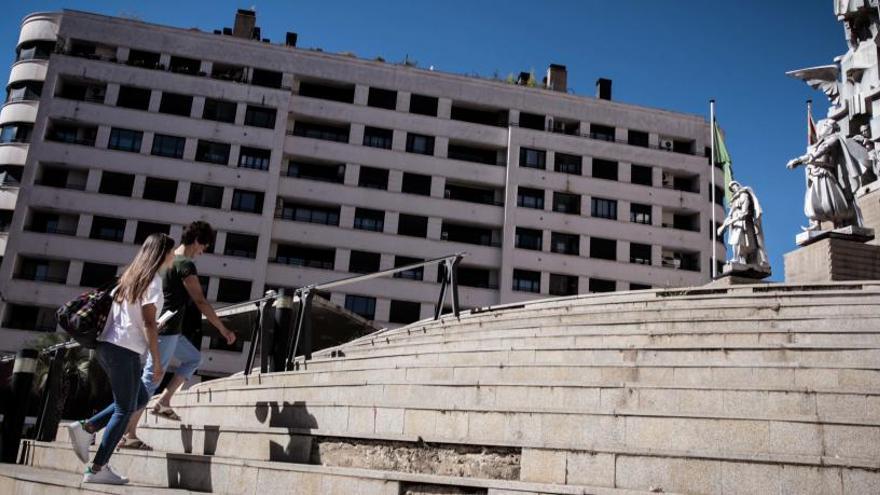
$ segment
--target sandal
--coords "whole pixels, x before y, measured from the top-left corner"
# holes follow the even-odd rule
[[[120,449],[128,449],[146,451],[152,451],[153,448],[138,438],[123,438],[117,447]]]
[[[180,416],[169,406],[165,406],[161,404],[157,403],[151,411],[152,414],[166,418],[175,421],[181,421]]]

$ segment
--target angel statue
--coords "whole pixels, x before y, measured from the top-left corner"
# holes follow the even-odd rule
[[[728,215],[718,230],[718,235],[721,236],[725,230],[729,230],[728,243],[732,249],[733,256],[728,262],[750,265],[760,271],[770,272],[769,260],[765,248],[762,224],[762,209],[754,192],[750,187],[745,187],[736,181],[731,181],[728,187],[733,195],[730,203]]]
[[[822,119],[816,124],[817,142],[808,146],[807,153],[788,162],[786,167],[793,169],[800,165],[806,166],[807,176],[807,189],[804,202],[804,213],[810,221],[809,226],[803,229],[807,231],[819,230],[823,221],[831,222],[835,229],[851,225],[862,227],[861,214],[854,199],[856,192],[861,185],[862,177],[867,174],[867,152],[853,140],[845,138],[838,133],[839,128],[836,122],[830,119]]]

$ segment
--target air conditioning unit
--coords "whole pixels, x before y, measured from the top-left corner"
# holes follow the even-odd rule
[[[673,140],[669,139],[660,139],[659,147],[664,150],[671,151],[673,148],[674,144]]]

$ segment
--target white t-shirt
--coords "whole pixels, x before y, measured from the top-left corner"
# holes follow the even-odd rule
[[[138,303],[132,303],[125,301],[121,303],[114,301],[104,330],[98,339],[133,351],[142,355],[148,348],[148,344],[144,334],[145,325],[143,319],[141,307],[150,304],[155,305],[157,318],[162,311],[164,302],[162,281],[157,274]]]

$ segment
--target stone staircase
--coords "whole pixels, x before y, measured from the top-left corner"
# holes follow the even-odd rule
[[[147,415],[140,434],[156,451],[116,453],[112,463],[134,481],[188,490],[238,494],[291,493],[471,494],[629,494],[666,493],[733,494],[880,494],[880,281],[800,286],[782,284],[598,294],[495,307],[379,332],[321,352],[292,372],[236,376],[205,382],[177,395],[174,406],[185,422],[175,423]],[[23,442],[28,466],[61,475],[82,470],[62,435],[56,443]],[[0,470],[0,484],[9,477]]]

